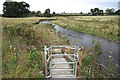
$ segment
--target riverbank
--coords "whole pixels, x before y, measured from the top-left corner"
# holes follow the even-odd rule
[[[81,71],[83,71],[82,74],[83,75],[87,77],[85,78],[98,78],[103,77],[103,76],[107,78],[108,77],[114,77],[118,75],[116,74],[114,74],[113,70],[117,69],[117,66],[116,66],[118,63],[117,59],[118,51],[115,49],[118,49],[117,44],[116,46],[117,43],[101,38],[87,34],[79,32],[73,30],[65,29],[55,24],[49,22],[49,21],[46,21],[38,23],[41,24],[47,24],[54,25],[50,28],[55,28],[56,30],[56,34],[59,33],[64,36],[68,39],[70,44],[78,46],[82,47],[81,46],[85,48],[84,50],[84,54],[81,56],[83,56],[82,67],[83,67]],[[88,70],[89,69],[94,69],[90,72],[88,72],[84,70]],[[98,70],[100,69],[94,70],[96,69],[94,68],[99,67],[103,70]],[[98,63],[100,64],[95,64]],[[87,67],[90,66],[92,67]],[[108,61],[109,59],[109,63]],[[95,65],[97,66],[94,66]],[[108,67],[110,68],[107,68]],[[95,70],[95,73],[94,71]]]
[[[2,44],[2,78],[44,78],[44,76],[42,72],[43,68],[42,67],[42,55],[41,50],[46,44],[46,46],[53,45],[63,45],[61,44],[67,45],[69,44],[68,41],[58,36],[55,32],[55,30],[50,28],[51,25],[47,24],[35,25],[32,24],[40,19],[41,18],[36,18],[32,17],[34,18],[3,18],[3,23],[2,28],[3,26]]]
[[[118,26],[118,17],[116,16],[78,16],[74,17],[58,17],[57,20],[51,22],[54,23],[61,26],[61,27],[77,31],[85,33],[99,36],[103,38],[117,42],[119,42]]]
[[[58,32],[58,34],[56,34],[56,30],[54,28],[53,30],[54,26],[55,25],[47,24],[33,25],[33,23],[37,22],[40,18],[33,17],[31,18],[3,18],[4,24],[3,22],[2,28],[3,26],[3,33],[2,44],[3,62],[2,64],[3,66],[2,72],[3,78],[40,78],[44,78],[44,76],[42,73],[42,63],[41,52],[41,48],[42,50],[45,44],[47,46],[52,45],[70,45],[69,42],[70,41],[66,39],[66,36],[61,36],[62,34]],[[85,56],[83,59],[83,64],[81,72],[83,73],[80,73],[88,78],[96,78],[107,77],[111,75],[103,75],[105,74],[109,74],[108,72],[103,74],[103,72],[106,70],[102,68],[102,70],[96,69],[96,72],[94,72],[94,69],[100,66],[99,65],[95,66],[94,67],[93,61],[97,62],[96,61],[96,56],[100,55],[101,49],[101,43],[99,42],[98,41],[95,47],[96,48],[95,51],[93,50],[93,46],[89,45],[92,46],[86,51],[88,52],[84,52],[83,56]],[[74,38],[78,36],[73,36],[73,39],[77,40],[78,39]],[[93,45],[96,41],[91,41]],[[89,69],[90,71],[92,68],[92,70],[89,74]],[[71,35],[73,34],[70,31]],[[85,71],[88,70],[87,72]],[[92,53],[94,52],[94,54]],[[62,30],[63,32],[63,29]],[[66,33],[66,30],[65,31]],[[90,66],[92,67],[89,67]],[[96,76],[93,76],[94,75]]]

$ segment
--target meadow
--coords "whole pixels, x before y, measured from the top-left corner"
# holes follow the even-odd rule
[[[99,36],[110,40],[117,41],[118,41],[118,38],[120,35],[118,32],[118,16],[70,16],[66,17],[57,17],[57,20],[56,20],[52,22],[61,26],[61,27],[73,30],[78,31],[85,33]]]
[[[60,45],[64,44],[68,45],[68,41],[62,38],[58,38],[60,37],[55,33],[55,30],[51,28],[52,26],[48,24],[34,25],[32,24],[34,23],[40,19],[41,18],[37,18],[33,17],[34,18],[5,18],[1,19],[3,20],[2,31],[3,29],[2,40],[2,77],[5,78],[44,78],[44,76],[42,72],[42,55],[41,51],[46,44],[46,46],[53,45]]]
[[[70,45],[68,41],[65,36],[61,36],[62,34],[60,31],[57,35],[54,28],[53,30],[53,27],[55,27],[49,24],[34,25],[33,23],[35,23],[39,21],[39,19],[47,19],[44,17],[38,17],[20,18],[8,18],[2,17],[2,77],[5,78],[45,78],[44,74],[43,76],[42,59],[42,55],[41,51],[46,44],[46,46],[55,45]],[[111,73],[107,73],[111,71],[104,68],[101,68],[99,64],[96,64],[96,60],[97,58],[101,53],[101,43],[99,42],[95,45],[94,49],[92,45],[89,48],[86,52],[84,50],[83,57],[81,75],[82,75],[88,78],[100,78],[111,77],[114,75]],[[86,29],[93,26],[91,25],[90,27],[90,23],[96,25],[99,23],[92,22],[88,20],[89,16],[78,16],[76,17],[51,17],[58,20],[53,21],[51,21],[55,23],[61,25],[61,27],[70,28],[70,29],[75,28],[74,30],[76,30],[78,29],[78,25],[83,24],[86,26],[88,25],[89,27],[83,29],[88,30]],[[94,21],[95,17],[92,17],[93,21]],[[110,19],[116,18],[115,17],[111,17]],[[80,21],[78,20],[84,19],[85,19],[85,20]],[[91,43],[93,44],[96,42],[94,41]],[[104,22],[100,22],[104,25]],[[87,18],[87,22],[86,23],[86,17]],[[114,28],[117,29],[117,26]],[[93,53],[94,51],[94,54],[90,54]],[[80,28],[79,28],[80,30],[82,29]],[[106,69],[107,72],[105,72]],[[73,26],[74,24],[74,28]]]

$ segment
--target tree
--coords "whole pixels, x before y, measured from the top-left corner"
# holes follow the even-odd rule
[[[105,14],[104,13],[104,11],[103,10],[99,10],[98,14],[101,15]]]
[[[94,15],[94,9],[92,9],[90,10],[92,15]]]
[[[106,9],[106,14],[109,15],[113,15],[115,10],[114,8],[108,9],[110,8]]]
[[[24,2],[4,2],[3,7],[3,14],[4,12],[3,16],[8,17],[20,17],[25,16],[29,13],[30,13],[29,9],[30,5],[28,3]]]
[[[116,11],[115,12],[116,15],[120,15],[120,10],[118,10]]]
[[[55,16],[57,14],[54,12],[53,11],[52,16]]]
[[[35,11],[31,11],[31,13],[34,17],[36,14],[36,12]]]
[[[42,12],[41,14],[41,11],[37,11],[35,16],[39,16],[37,17],[41,16]]]
[[[49,8],[45,10],[44,15],[44,16],[48,17],[51,17],[50,10]]]
[[[94,14],[97,15],[99,14],[99,8],[95,8],[94,10]]]
[[[53,12],[53,15],[55,15],[55,12]]]
[[[83,12],[78,13],[81,14],[83,14]]]
[[[90,10],[92,15],[103,15],[104,13],[104,11],[99,9],[100,8],[95,8]]]

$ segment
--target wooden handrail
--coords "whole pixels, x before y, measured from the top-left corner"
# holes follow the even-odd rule
[[[67,49],[71,49],[72,50],[76,49],[76,48],[64,47]],[[82,48],[79,48],[80,51]]]
[[[81,74],[81,69],[82,61],[82,57],[83,49],[81,49],[80,51],[79,49],[79,54],[78,67],[78,76],[82,75]]]
[[[50,55],[47,60],[47,64],[49,64],[51,57]]]
[[[78,76],[82,75],[81,74],[81,70],[82,62],[82,58],[83,48],[79,48],[79,57],[78,64],[77,69],[78,67],[77,71],[78,69]],[[76,48],[72,48],[66,47],[65,50],[64,54],[67,54],[68,48],[70,51],[70,49],[74,50]],[[72,57],[71,56],[67,56],[68,59],[72,61],[73,61]]]
[[[43,49],[42,52],[42,61],[43,67],[42,65],[43,69],[43,73],[45,76],[45,53]]]
[[[65,56],[71,61],[74,61],[72,57],[69,55]],[[64,54],[67,54],[65,51]]]
[[[40,51],[42,52],[42,59],[43,69],[43,73],[45,76],[45,54],[44,50]],[[48,55],[47,64],[49,64],[51,58],[49,49],[48,51]]]

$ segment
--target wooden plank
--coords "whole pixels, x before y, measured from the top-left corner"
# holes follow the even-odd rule
[[[81,74],[81,70],[82,60],[82,55],[83,49],[82,49],[80,50],[79,51],[79,55],[78,66],[79,70],[78,68],[78,76],[82,75]]]
[[[48,57],[49,57],[51,53],[50,52],[50,47],[48,50]]]
[[[72,49],[72,50],[76,49],[76,48],[64,47],[67,49]],[[81,50],[81,48],[78,49]]]
[[[53,49],[52,53],[53,51],[53,53],[57,53],[57,54],[62,52],[62,50],[60,49]]]
[[[51,57],[50,55],[47,60],[47,64],[49,64]]]
[[[81,74],[80,70],[81,70],[79,65],[77,65],[78,75],[79,77]]]
[[[74,61],[72,57],[69,55],[67,56],[66,56],[70,61]],[[66,52],[63,54],[68,54]]]
[[[42,59],[43,69],[43,73],[45,76],[45,53],[43,49],[42,52]]]

